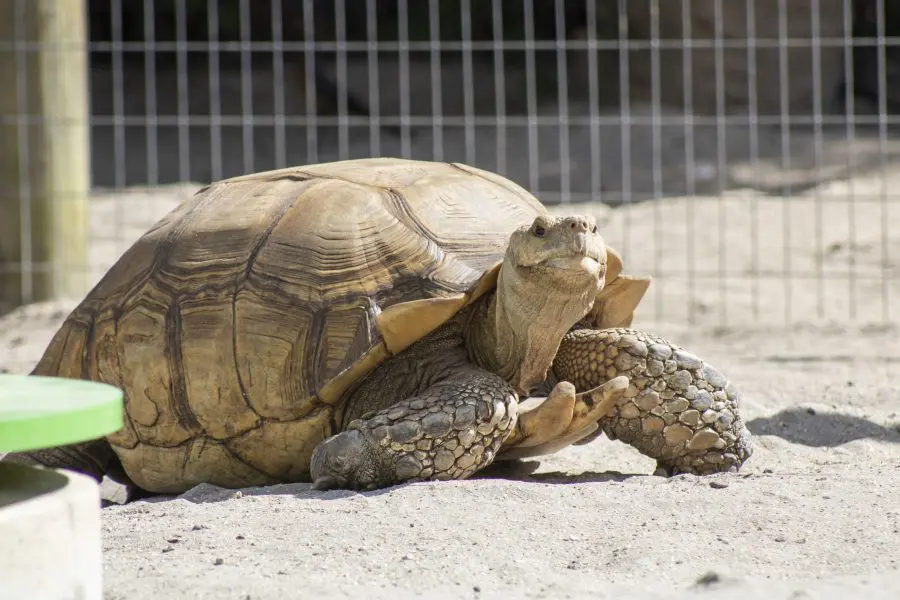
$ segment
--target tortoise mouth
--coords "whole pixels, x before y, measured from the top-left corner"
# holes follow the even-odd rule
[[[579,272],[586,272],[592,274],[599,274],[603,266],[600,262],[591,256],[583,255],[572,255],[565,257],[557,257],[542,261],[539,265],[547,268]]]
[[[606,266],[605,262],[594,252],[587,250],[583,252],[576,251],[563,254],[555,253],[542,259],[533,265],[527,265],[532,269],[545,272],[552,272],[572,274],[586,274],[590,276],[601,276],[605,270]]]

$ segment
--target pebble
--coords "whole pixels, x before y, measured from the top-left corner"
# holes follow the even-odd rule
[[[696,585],[709,585],[720,582],[721,578],[715,571],[709,571],[701,576],[696,580]]]
[[[218,566],[224,564],[224,560],[221,558],[216,558],[213,563],[214,565]]]
[[[719,480],[712,480],[709,484],[710,487],[714,489],[722,489],[726,488],[730,485],[727,481]]]

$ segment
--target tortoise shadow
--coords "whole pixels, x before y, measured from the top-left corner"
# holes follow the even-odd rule
[[[313,489],[312,483],[297,482],[277,484],[266,486],[235,489],[225,488],[203,483],[179,495],[161,494],[155,494],[138,490],[130,492],[125,505],[137,501],[149,503],[165,502],[175,500],[184,500],[193,504],[218,503],[247,497],[284,495],[298,499],[321,500],[338,500],[361,496],[376,496],[390,492],[397,486],[368,491],[358,491],[342,489],[326,490],[322,491]]]
[[[180,495],[156,494],[136,489],[129,489],[126,502],[104,502],[103,507],[126,505],[136,502],[155,503],[182,500],[195,504],[217,503],[246,497],[284,495],[303,500],[342,500],[358,497],[374,498],[413,485],[440,485],[442,482],[421,482],[410,484],[406,483],[375,490],[359,491],[340,489],[320,491],[313,488],[311,483],[287,483],[268,486],[236,489],[223,488],[209,484],[200,484]],[[621,482],[634,477],[653,477],[647,474],[628,474],[615,471],[598,472],[588,471],[575,474],[556,471],[537,473],[533,472],[541,465],[538,461],[513,460],[497,462],[470,477],[467,481],[493,480],[515,481],[529,483],[541,483],[564,484]]]
[[[496,461],[469,479],[476,480],[495,480],[516,481],[530,483],[548,483],[565,485],[569,484],[622,482],[632,478],[641,477],[653,477],[653,475],[642,473],[624,473],[617,471],[585,471],[578,473],[571,473],[559,471],[535,472],[541,465],[540,460],[511,460],[509,461]]]
[[[839,413],[821,413],[812,409],[798,408],[787,409],[768,417],[753,419],[746,424],[753,435],[770,435],[779,437],[790,442],[813,447],[835,447],[858,439],[871,439],[896,443],[900,443],[900,422],[886,427],[866,419]]]

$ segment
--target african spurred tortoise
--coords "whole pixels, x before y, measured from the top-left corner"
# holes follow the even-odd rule
[[[738,396],[722,375],[702,360],[660,338],[627,328],[650,280],[623,275],[620,258],[605,246],[592,216],[553,217],[528,191],[501,176],[465,165],[378,158],[297,167],[233,178],[207,186],[154,225],[117,262],[66,320],[32,374],[99,380],[122,388],[125,394],[126,426],[106,439],[7,458],[112,477],[152,492],[178,493],[204,481],[229,488],[313,479],[317,487],[373,488],[413,480],[466,478],[500,457],[521,457],[549,452],[601,431],[638,447],[668,473],[736,470],[751,453],[751,439],[738,413]],[[545,397],[527,397],[542,386],[553,390]]]

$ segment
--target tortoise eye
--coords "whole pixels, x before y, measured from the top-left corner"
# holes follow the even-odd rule
[[[545,228],[539,225],[535,225],[533,229],[533,233],[538,237],[542,237],[544,236],[546,232]]]

